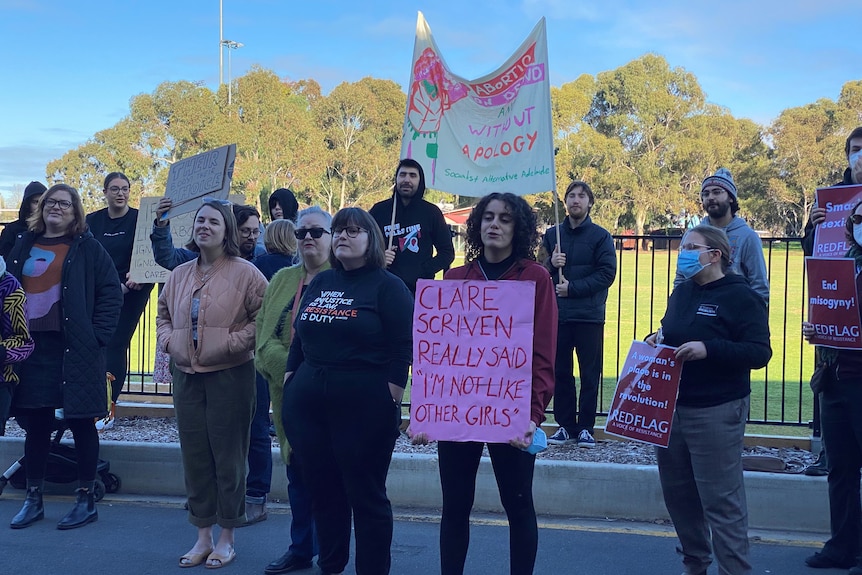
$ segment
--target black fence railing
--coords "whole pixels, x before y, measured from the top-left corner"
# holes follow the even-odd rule
[[[770,282],[770,323],[773,358],[766,368],[753,372],[750,423],[799,426],[808,426],[814,418],[814,398],[808,387],[808,380],[813,369],[813,350],[801,337],[801,322],[806,312],[804,261],[799,238],[779,237],[763,237],[762,241]],[[618,260],[618,271],[608,299],[604,344],[604,371],[599,398],[599,411],[605,416],[631,340],[643,338],[657,328],[664,313],[667,299],[672,290],[680,236],[662,231],[649,235],[614,235]],[[153,296],[142,318],[130,352],[130,370],[124,388],[125,393],[133,395],[170,396],[172,391],[170,382],[154,381],[153,372],[155,356],[155,316],[157,291],[153,289]]]

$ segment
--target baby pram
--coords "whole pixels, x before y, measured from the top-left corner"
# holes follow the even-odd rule
[[[66,428],[63,421],[59,420],[57,429],[52,440],[46,469],[45,484],[46,492],[57,491],[51,488],[55,485],[62,485],[77,482],[77,472],[76,453],[74,447],[60,443]],[[97,475],[94,488],[94,497],[96,501],[100,501],[106,493],[114,493],[120,489],[121,481],[118,476],[110,472],[110,462],[100,459],[97,464]],[[9,467],[0,477],[0,495],[8,483],[17,489],[26,489],[25,458],[22,456]]]

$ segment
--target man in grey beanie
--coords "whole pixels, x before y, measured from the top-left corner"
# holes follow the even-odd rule
[[[701,188],[701,197],[702,205],[707,215],[701,222],[724,230],[728,237],[731,250],[731,270],[747,279],[750,286],[769,304],[769,286],[761,239],[748,225],[744,220],[736,215],[739,209],[736,186],[730,171],[725,168],[719,168],[716,173],[704,179]],[[674,283],[674,288],[685,280],[678,271]]]

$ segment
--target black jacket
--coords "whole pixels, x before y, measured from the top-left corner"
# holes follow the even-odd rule
[[[395,222],[395,229],[391,231],[393,197],[377,203],[371,208],[370,213],[376,221],[388,245],[388,240],[391,234],[396,252],[394,263],[387,269],[403,280],[411,292],[415,293],[417,279],[433,279],[437,272],[447,270],[453,261],[455,254],[451,233],[439,207],[416,196],[406,207],[401,201],[397,202]]]
[[[560,237],[562,252],[566,254],[566,265],[562,268],[563,274],[569,282],[568,297],[557,297],[560,323],[575,322],[604,323],[605,319],[608,290],[616,276],[617,260],[612,238],[609,232],[596,224],[587,216],[579,226],[573,229],[567,217],[560,225]],[[556,227],[551,227],[545,233],[543,239],[543,247],[548,257],[543,263],[550,272],[556,284],[559,280],[557,269],[551,265],[550,258],[557,244]]]
[[[107,394],[105,356],[105,347],[116,329],[123,297],[114,263],[106,251],[88,230],[74,238],[62,268],[62,291],[63,335],[67,351],[64,356],[63,375],[63,405],[66,416],[75,418],[102,417],[107,413]],[[37,236],[29,231],[20,235],[7,259],[8,271],[22,282],[23,268]]]
[[[766,303],[749,285],[744,276],[730,274],[702,286],[691,280],[684,281],[671,294],[662,324],[664,344],[675,347],[690,341],[703,341],[708,355],[705,359],[685,362],[683,366],[677,403],[682,406],[711,407],[750,395],[750,370],[765,367],[772,355]]]

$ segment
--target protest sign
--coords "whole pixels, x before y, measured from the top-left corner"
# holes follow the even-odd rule
[[[855,204],[862,199],[862,186],[858,185],[821,188],[816,190],[816,206],[826,209],[826,219],[815,227],[815,234],[813,256],[820,258],[840,258],[845,256],[850,247],[845,236],[845,228],[846,220]]]
[[[862,349],[862,337],[860,337],[860,318],[855,263],[851,258],[827,259],[807,257],[805,260],[809,292],[808,321],[814,325],[816,335],[810,339],[810,343],[841,349]]]
[[[196,211],[205,196],[220,199],[227,199],[233,172],[236,153],[236,144],[231,144],[175,162],[170,167],[164,196],[171,197],[173,204],[171,210],[164,215],[163,219],[172,219],[182,214]]]
[[[675,348],[661,345],[654,348],[642,341],[633,341],[629,351],[612,400],[605,430],[609,434],[667,448],[670,436],[671,424],[679,388],[682,365],[674,356]]]
[[[166,281],[171,272],[155,263],[150,236],[156,215],[156,208],[161,198],[155,197],[141,197],[135,232],[130,271],[130,280],[137,283],[162,283]],[[174,247],[183,247],[190,240],[195,212],[186,212],[170,220],[171,236]],[[230,195],[229,200],[235,204],[243,204],[244,198],[240,195]]]
[[[471,441],[504,443],[524,433],[529,427],[531,402],[535,283],[522,281],[418,280],[416,293],[413,329],[413,371],[411,389],[411,432],[425,434],[432,440]]]
[[[485,76],[472,80],[455,75],[447,66],[432,36],[430,28],[420,11],[418,18],[402,141],[401,158],[413,158],[422,165],[428,187],[454,194],[477,197],[493,192],[512,192],[523,195],[555,190],[554,146],[551,119],[550,92],[545,19],[540,20],[526,40],[501,67]]]

